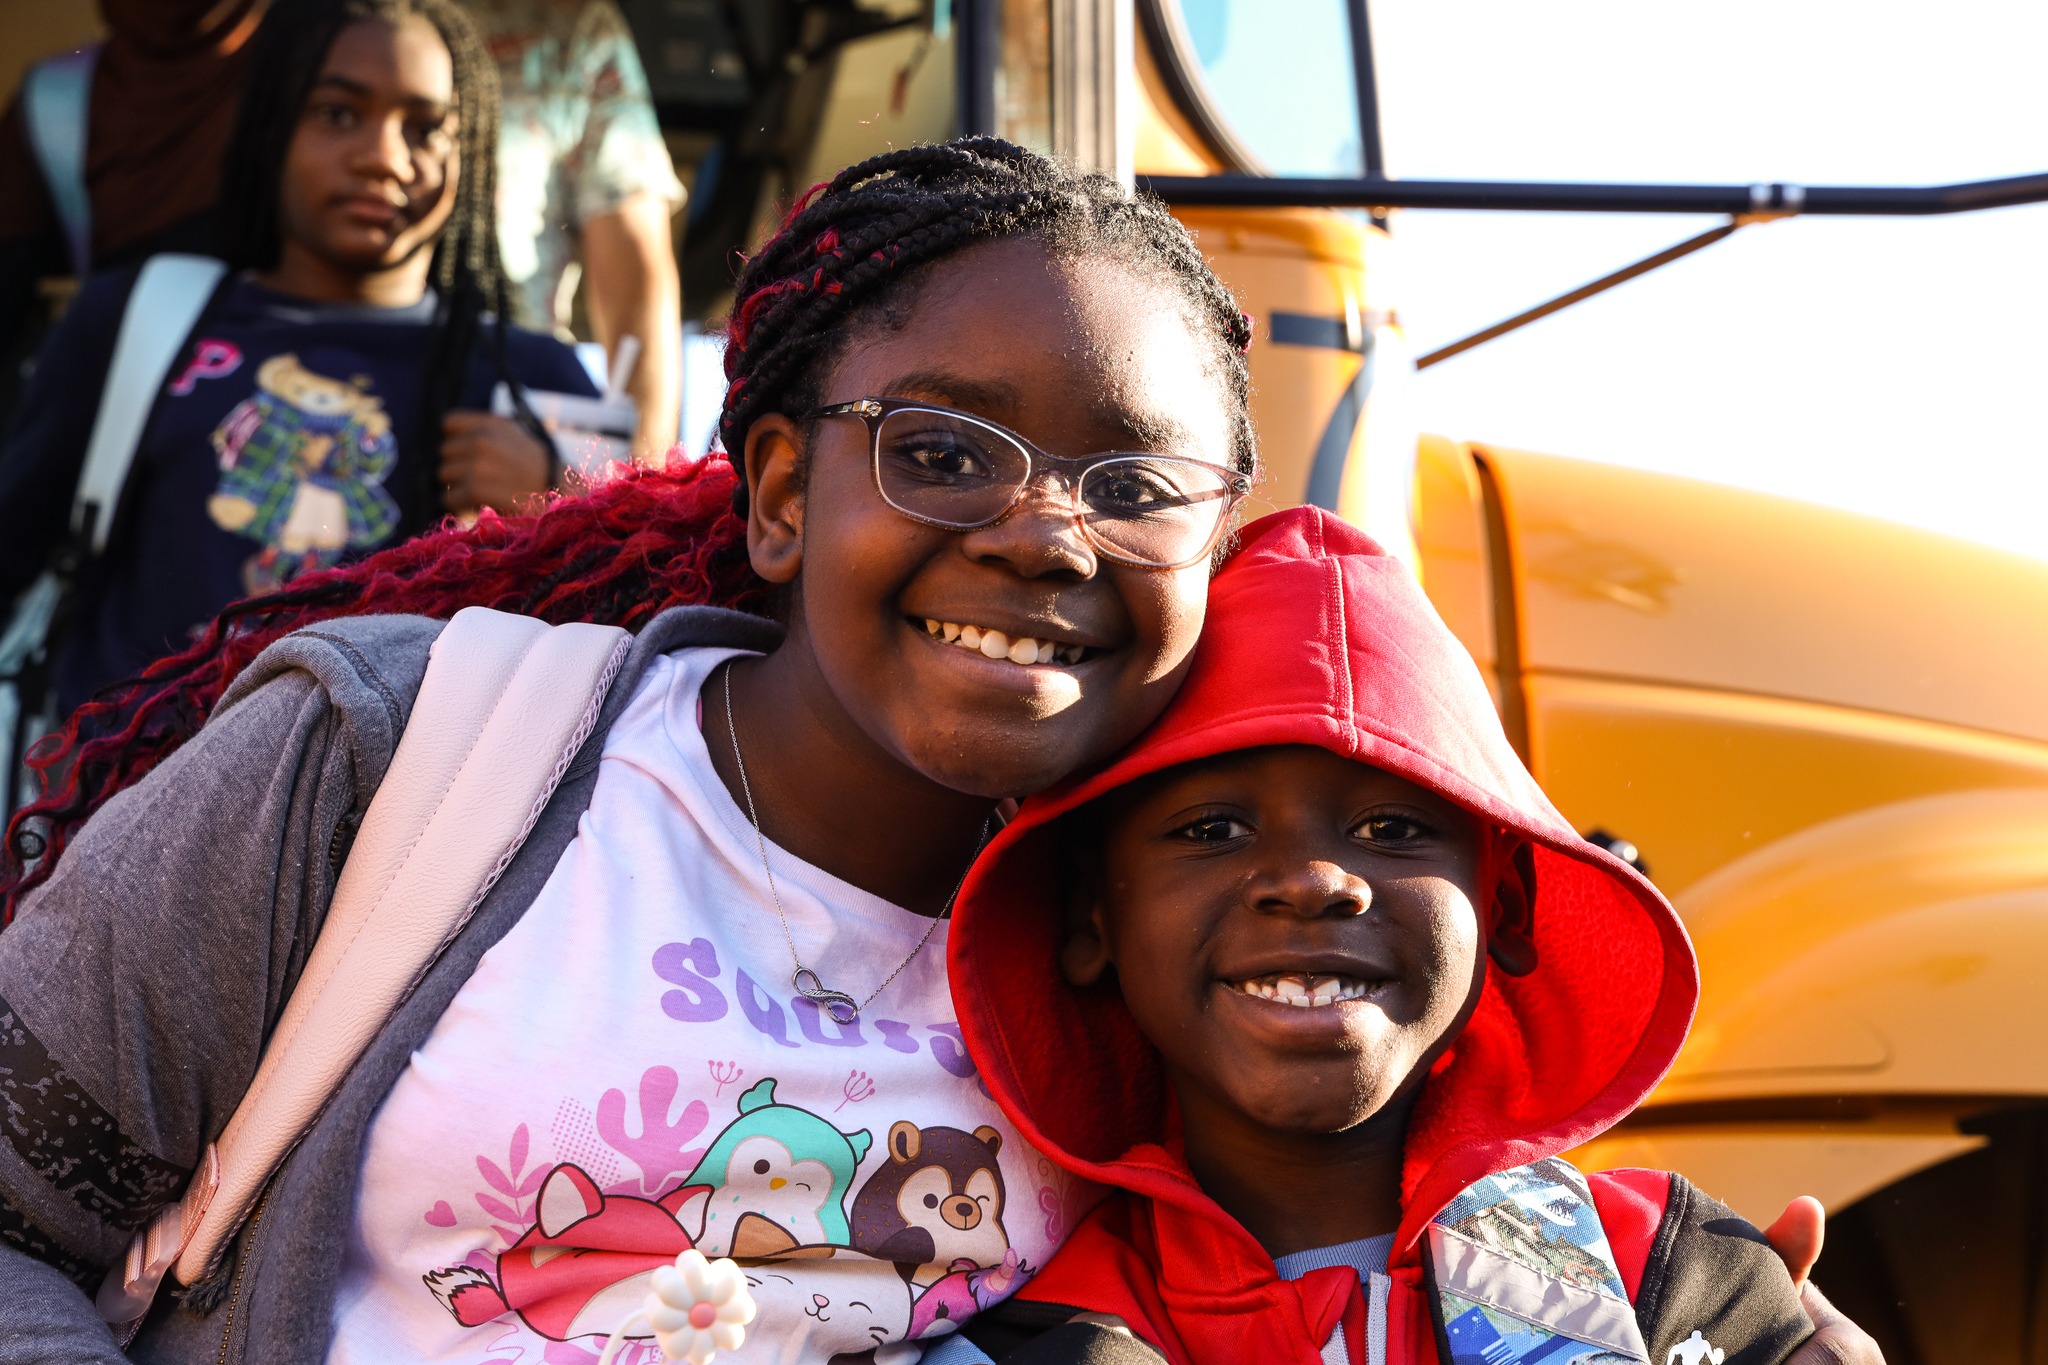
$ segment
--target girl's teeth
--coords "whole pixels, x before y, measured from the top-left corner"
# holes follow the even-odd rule
[[[1028,637],[1010,637],[1003,632],[924,617],[924,626],[930,636],[980,653],[992,660],[1004,659],[1021,666],[1056,663],[1079,664],[1085,653],[1085,648],[1077,644],[1065,644]]]

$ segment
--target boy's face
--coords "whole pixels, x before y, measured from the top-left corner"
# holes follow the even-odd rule
[[[1114,965],[1122,995],[1144,1033],[1162,1052],[1191,1125],[1202,1110],[1226,1111],[1267,1130],[1305,1135],[1342,1133],[1411,1096],[1477,1003],[1489,955],[1516,974],[1532,969],[1524,880],[1489,869],[1482,824],[1461,808],[1397,776],[1308,745],[1245,750],[1173,769],[1111,800],[1091,915],[1072,933],[1063,962],[1070,980],[1085,985]]]

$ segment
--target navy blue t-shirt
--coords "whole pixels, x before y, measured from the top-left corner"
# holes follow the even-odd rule
[[[432,344],[434,297],[400,308],[315,303],[278,293],[244,278],[229,283],[187,340],[151,413],[104,557],[85,574],[57,666],[58,699],[65,709],[189,642],[191,632],[234,599],[274,589],[300,573],[360,557],[431,523],[440,513],[433,473],[440,455],[420,434],[420,391]],[[89,280],[47,343],[0,449],[0,603],[32,581],[62,538],[122,315],[137,272],[129,269]],[[571,348],[549,337],[516,330],[508,338],[507,368],[526,387],[592,395],[595,389]],[[484,410],[497,379],[487,324],[471,359],[459,407]]]

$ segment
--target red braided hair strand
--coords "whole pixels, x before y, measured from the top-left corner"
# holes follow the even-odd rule
[[[450,525],[355,563],[305,576],[279,592],[238,602],[223,611],[191,646],[150,666],[140,678],[105,689],[75,712],[60,731],[38,744],[27,762],[42,778],[42,796],[14,814],[0,856],[0,924],[10,920],[22,898],[47,877],[77,829],[114,794],[136,783],[195,733],[234,678],[268,645],[302,626],[339,617],[386,613],[449,617],[465,606],[484,605],[559,623],[584,620],[634,629],[668,606],[708,604],[766,613],[769,587],[753,575],[747,559],[744,522],[731,510],[735,474],[726,459],[714,457],[700,464],[622,477],[583,497],[555,499],[538,515],[506,518],[487,512],[469,529]]]

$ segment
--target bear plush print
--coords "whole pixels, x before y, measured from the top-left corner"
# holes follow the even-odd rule
[[[1002,1222],[1005,1190],[998,1157],[1002,1135],[986,1125],[970,1133],[944,1126],[922,1128],[901,1120],[888,1130],[886,1163],[868,1177],[853,1205],[853,1245],[874,1258],[917,1265],[914,1282],[921,1287],[932,1285],[954,1269],[993,1267],[1002,1263],[1010,1243]]]
[[[257,371],[257,392],[230,411],[212,435],[222,473],[207,506],[214,523],[264,546],[244,568],[245,585],[251,593],[271,590],[303,572],[336,564],[346,551],[376,545],[394,533],[399,508],[383,485],[397,462],[397,448],[382,401],[366,391],[368,381],[346,382],[315,373],[290,352],[266,359]]]

